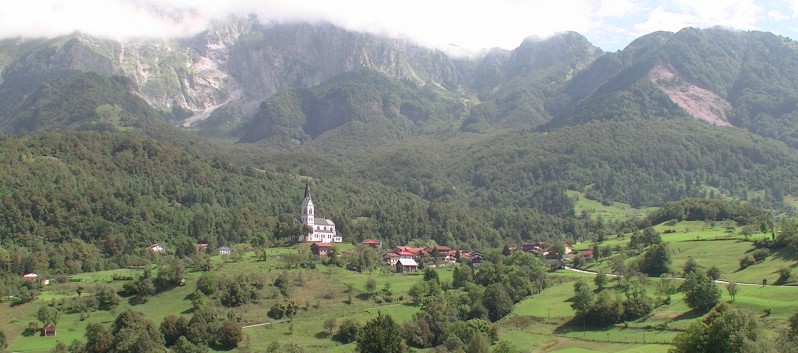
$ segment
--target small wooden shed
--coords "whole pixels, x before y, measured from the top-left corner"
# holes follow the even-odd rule
[[[56,336],[56,328],[54,324],[48,323],[41,329],[41,336]]]

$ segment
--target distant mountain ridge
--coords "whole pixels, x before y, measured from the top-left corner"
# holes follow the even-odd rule
[[[718,126],[736,126],[798,147],[798,43],[769,33],[687,28],[676,33],[658,32],[643,36],[619,52],[605,53],[577,33],[567,32],[545,39],[529,38],[513,50],[494,49],[477,58],[456,57],[406,41],[346,30],[330,24],[284,23],[262,24],[252,17],[217,23],[196,37],[178,40],[133,40],[119,41],[95,38],[80,33],[47,40],[6,40],[1,42],[0,124],[6,132],[19,132],[19,127],[48,129],[75,128],[75,124],[43,126],[18,122],[34,114],[31,98],[45,84],[81,73],[126,77],[130,84],[114,86],[120,96],[131,94],[142,98],[168,124],[189,126],[200,133],[245,142],[267,140],[279,144],[303,144],[320,137],[349,136],[355,130],[382,135],[374,143],[410,135],[446,135],[520,129],[552,129],[599,120],[636,119],[664,119],[691,116]],[[74,116],[66,120],[95,119],[87,116]]]
[[[620,52],[605,54],[571,80],[566,89],[576,107],[553,122],[554,126],[584,123],[588,121],[634,117],[657,117],[692,116],[719,126],[737,126],[763,136],[779,139],[793,146],[798,146],[796,131],[798,114],[798,43],[786,38],[763,32],[738,32],[716,28],[704,30],[688,28],[675,33],[658,32],[640,38]]]
[[[96,72],[103,75],[127,77],[133,84],[133,93],[140,96],[162,114],[166,120],[175,123],[190,116],[198,115],[190,124],[209,117],[225,121],[236,121],[253,116],[260,102],[286,89],[312,88],[347,72],[367,69],[378,72],[389,78],[412,83],[419,87],[433,87],[446,95],[460,96],[463,100],[472,100],[478,96],[487,96],[499,89],[508,81],[543,70],[552,65],[571,60],[566,50],[554,50],[560,41],[577,40],[591,53],[599,51],[578,34],[572,33],[544,41],[527,40],[514,52],[495,50],[479,60],[448,56],[444,53],[402,40],[384,38],[370,34],[353,32],[328,24],[261,24],[251,17],[218,24],[196,37],[182,40],[131,40],[119,41],[95,38],[79,33],[47,40],[4,41],[0,47],[3,82],[19,96],[29,95],[41,81],[81,72]],[[585,66],[593,57],[582,59],[578,66]]]

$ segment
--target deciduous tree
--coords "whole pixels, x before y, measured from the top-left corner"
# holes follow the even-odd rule
[[[684,300],[688,307],[698,312],[706,312],[716,305],[720,299],[720,291],[712,280],[702,271],[689,272],[682,285],[682,289],[685,293]]]
[[[359,330],[356,341],[356,348],[358,353],[405,353],[407,349],[401,335],[395,334],[402,329],[393,319],[390,315],[383,315],[380,311],[377,316],[368,322]]]

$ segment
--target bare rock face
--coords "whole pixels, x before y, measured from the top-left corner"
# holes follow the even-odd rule
[[[395,78],[412,81],[422,85],[428,83],[453,88],[466,82],[459,63],[441,52],[414,45],[406,41],[378,37],[370,34],[350,32],[332,25],[288,24],[265,25],[241,38],[230,53],[229,68],[231,75],[237,79],[248,94],[266,98],[285,88],[313,87],[339,74],[363,68],[373,69]]]
[[[671,100],[686,111],[692,116],[696,118],[707,122],[716,126],[732,126],[727,120],[727,113],[732,109],[732,105],[727,100],[711,91],[688,82],[668,63],[661,62],[649,71],[649,78],[653,84],[669,96]]]

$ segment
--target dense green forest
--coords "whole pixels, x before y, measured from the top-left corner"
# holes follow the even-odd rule
[[[1,129],[20,135],[2,137],[0,149],[2,164],[0,228],[7,272],[44,271],[67,273],[126,265],[148,260],[143,248],[153,242],[164,242],[179,255],[191,253],[194,243],[228,244],[243,242],[262,244],[283,241],[297,213],[302,184],[310,182],[321,214],[335,221],[347,242],[376,237],[392,244],[427,241],[473,249],[539,240],[580,241],[628,227],[575,213],[577,201],[565,193],[571,189],[608,206],[617,201],[637,207],[654,207],[687,198],[735,200],[779,214],[793,214],[789,199],[797,190],[798,161],[790,138],[796,93],[792,65],[781,75],[773,71],[780,53],[788,65],[796,59],[789,41],[769,34],[687,29],[676,33],[655,33],[639,39],[620,52],[604,53],[573,32],[544,41],[526,40],[516,51],[493,51],[478,62],[446,67],[460,78],[446,85],[392,76],[388,69],[354,68],[311,87],[286,88],[262,101],[256,113],[227,126],[227,141],[211,141],[162,124],[170,119],[143,100],[133,79],[76,70],[44,72],[19,57],[4,69],[5,80],[0,86]],[[729,120],[739,127],[718,128],[692,118],[646,77],[652,66],[667,60],[686,80],[712,90],[731,102]]]
[[[658,139],[682,139],[682,143],[670,145],[695,152],[688,153],[649,148],[651,144],[608,145],[604,151],[594,142],[581,146],[579,141],[621,141],[610,136],[628,129],[645,133],[653,125],[600,125],[583,131],[565,130],[562,135],[519,132],[514,138],[486,141],[483,148],[466,149],[461,155],[433,143],[408,150],[383,151],[361,164],[344,160],[327,161],[311,153],[274,152],[266,155],[244,145],[229,150],[177,133],[160,135],[175,142],[159,141],[136,132],[57,132],[2,137],[2,161],[0,231],[3,236],[2,269],[15,274],[30,271],[65,273],[126,266],[146,261],[149,255],[142,249],[153,242],[165,242],[177,255],[189,256],[198,242],[220,245],[244,242],[263,244],[285,240],[283,231],[296,217],[304,183],[310,181],[320,214],[335,221],[347,242],[379,237],[391,245],[420,240],[474,249],[539,240],[581,240],[614,231],[616,225],[575,215],[574,200],[565,194],[566,189],[589,190],[588,194],[605,201],[626,199],[650,205],[686,197],[709,197],[706,186],[727,191],[741,199],[751,185],[768,192],[751,198],[752,204],[777,205],[771,190],[780,190],[782,197],[795,189],[791,184],[777,181],[788,180],[798,162],[779,145],[762,142],[743,148],[745,139],[734,142],[707,129],[706,136],[693,138],[659,125]],[[419,153],[422,148],[432,151],[437,147],[441,154]],[[641,139],[652,141],[654,136],[640,135]],[[501,145],[522,140],[523,145]]]
[[[215,245],[245,242],[260,244],[283,240],[280,230],[290,224],[297,213],[304,181],[311,180],[320,213],[336,222],[348,242],[377,237],[393,244],[406,243],[418,239],[466,247],[497,246],[507,240],[518,242],[543,237],[562,238],[576,236],[577,224],[589,221],[573,219],[573,212],[565,218],[541,213],[532,209],[477,209],[461,203],[432,201],[363,179],[350,180],[346,175],[314,178],[231,163],[222,159],[207,159],[190,146],[160,142],[136,133],[60,132],[2,138],[2,161],[0,231],[3,236],[2,269],[11,273],[36,272],[69,273],[127,266],[147,261],[149,255],[143,248],[154,242],[162,242],[178,255],[185,256],[193,253],[195,243],[204,242]]]
[[[434,200],[461,199],[477,207],[537,207],[529,200],[546,185],[557,184],[564,188],[583,190],[594,199],[625,202],[637,206],[657,206],[669,201],[692,197],[705,197],[727,195],[769,208],[781,209],[783,198],[796,189],[791,176],[797,172],[798,164],[793,150],[778,142],[748,134],[736,129],[717,129],[691,119],[675,120],[638,120],[598,122],[541,133],[529,130],[502,134],[476,141],[465,136],[449,148],[433,143],[422,143],[377,154],[359,170],[367,177]],[[558,210],[549,209],[546,213],[563,215],[570,212],[567,204],[561,204]]]

